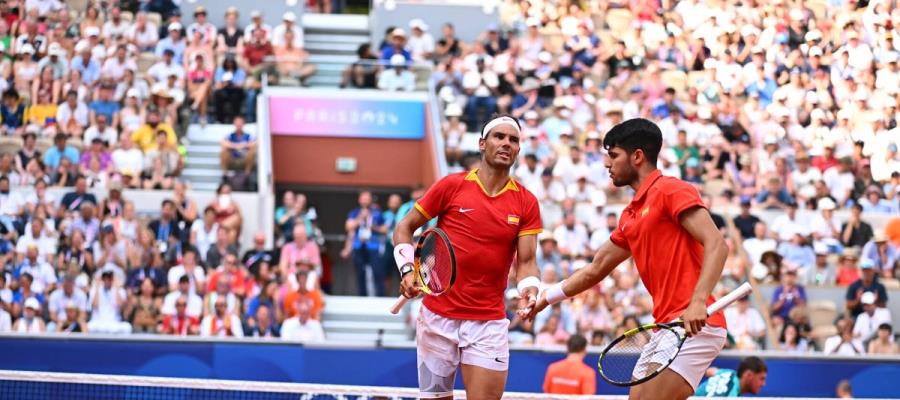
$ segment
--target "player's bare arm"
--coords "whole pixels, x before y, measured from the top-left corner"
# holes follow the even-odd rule
[[[536,263],[537,235],[527,235],[519,236],[517,240],[517,262],[516,276],[521,287],[518,312],[520,317],[525,316],[529,308],[533,308],[537,300],[539,279],[538,281],[539,270]],[[528,281],[537,281],[536,285],[528,285]]]
[[[590,266],[581,269],[565,280],[542,292],[535,306],[532,310],[526,317],[526,319],[533,319],[536,314],[551,304],[550,302],[554,300],[552,293],[555,287],[562,290],[562,298],[571,297],[576,295],[592,287],[608,276],[616,267],[631,256],[629,251],[612,243],[611,241],[607,241],[600,248],[595,255]]]
[[[415,231],[428,222],[428,218],[416,209],[408,213],[396,226],[393,237],[393,243],[395,243],[395,259],[397,258],[396,253],[403,253],[407,252],[410,254],[402,254],[402,256],[411,260],[413,256],[412,238]],[[417,287],[414,274],[408,273],[402,276],[400,288],[401,294],[409,298],[417,297],[420,293],[420,289]],[[399,244],[408,244],[409,247],[405,249]],[[398,269],[403,265],[397,265]]]
[[[705,324],[707,319],[706,302],[721,275],[727,255],[727,246],[721,233],[716,227],[708,211],[701,207],[695,207],[680,213],[679,222],[691,235],[694,239],[701,243],[704,249],[700,276],[694,289],[690,303],[683,316],[685,332],[689,335],[698,333]]]

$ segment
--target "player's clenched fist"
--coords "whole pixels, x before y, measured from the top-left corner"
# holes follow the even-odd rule
[[[517,312],[520,318],[526,318],[530,313],[535,306],[537,301],[538,295],[538,288],[533,286],[524,289],[520,294],[518,308]]]
[[[549,304],[546,298],[546,292],[541,291],[538,295],[534,305],[529,310],[525,310],[524,315],[520,314],[520,317],[527,321],[532,321],[539,312],[546,308]]]
[[[413,273],[407,273],[401,280],[400,291],[402,295],[408,298],[414,298],[418,296],[421,292],[418,281],[416,279],[416,275]]]

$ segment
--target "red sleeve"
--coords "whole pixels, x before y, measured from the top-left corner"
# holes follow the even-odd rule
[[[630,252],[630,247],[626,238],[623,232],[623,222],[624,210],[622,216],[620,216],[617,227],[611,233],[610,237],[610,241],[617,246],[626,250]]]
[[[701,198],[697,189],[689,184],[680,181],[675,184],[668,185],[664,193],[665,205],[665,209],[668,214],[674,221],[678,221],[680,214],[689,209],[696,207],[700,207],[707,208]]]
[[[436,183],[427,191],[423,197],[416,201],[415,208],[424,216],[429,219],[436,217],[444,212],[451,202],[451,196],[459,183],[460,179],[459,174],[455,174],[446,177],[440,180]]]
[[[517,236],[536,235],[543,231],[539,205],[534,195],[527,191],[525,191],[524,209],[519,226],[519,231]]]

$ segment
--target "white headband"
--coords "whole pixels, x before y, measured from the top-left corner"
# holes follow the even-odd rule
[[[481,134],[481,139],[486,139],[488,133],[493,129],[500,125],[506,124],[511,126],[515,129],[517,133],[521,133],[519,126],[516,120],[510,117],[506,116],[502,116],[495,119],[489,122],[484,128]]]

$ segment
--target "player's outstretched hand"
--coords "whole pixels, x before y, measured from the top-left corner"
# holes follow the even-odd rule
[[[540,312],[550,304],[547,302],[545,292],[540,292],[537,297],[537,301],[535,302],[534,306],[529,309],[524,310],[520,310],[520,317],[527,321],[531,321],[535,318],[536,314]]]
[[[699,301],[691,301],[688,307],[685,311],[682,318],[687,336],[691,336],[700,332],[700,331],[706,323],[707,315],[705,302]]]
[[[407,273],[401,280],[400,291],[402,295],[408,298],[413,298],[418,297],[421,292],[421,289],[417,280],[415,273]]]
[[[538,296],[538,287],[527,287],[523,292],[519,294],[519,301],[517,313],[520,318],[526,318],[526,317],[534,307],[536,304]]]

